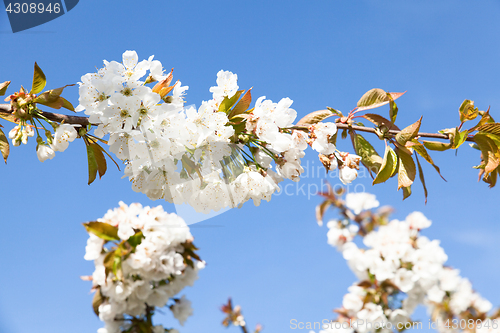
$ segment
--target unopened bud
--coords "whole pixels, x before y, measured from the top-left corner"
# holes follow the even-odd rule
[[[81,137],[85,135],[87,132],[86,128],[82,127],[83,128],[78,129],[78,133],[80,137],[81,135]]]
[[[320,154],[318,156],[320,161],[323,165],[325,167],[327,174],[330,169],[331,164],[330,159],[326,155]]]
[[[154,77],[150,75],[150,77],[149,75],[145,82],[145,84],[149,84],[150,83],[155,82],[158,80],[154,79]]]
[[[249,139],[249,136],[241,134],[238,136],[238,140],[239,139],[241,143],[245,144],[248,143]]]

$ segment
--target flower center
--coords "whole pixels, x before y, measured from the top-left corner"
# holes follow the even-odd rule
[[[120,112],[120,116],[123,118],[129,117],[129,111],[125,109],[122,109]]]
[[[128,97],[133,95],[133,92],[131,88],[130,87],[126,87],[122,90],[121,91],[121,92],[123,95]]]
[[[110,97],[108,96],[103,92],[104,93],[99,94],[98,99],[97,97],[96,102],[102,102],[108,99]]]
[[[156,149],[160,147],[160,145],[158,141],[156,140],[152,141],[150,143],[151,148],[152,148]]]

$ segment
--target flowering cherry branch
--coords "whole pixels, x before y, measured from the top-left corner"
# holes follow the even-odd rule
[[[40,161],[53,158],[56,151],[63,151],[74,138],[82,137],[86,145],[89,169],[89,184],[107,172],[106,151],[98,142],[109,145],[109,149],[126,165],[125,174],[132,183],[133,190],[144,193],[152,200],[163,199],[169,202],[188,203],[200,212],[216,211],[226,207],[237,207],[252,199],[257,206],[262,199],[269,201],[283,179],[298,181],[304,170],[300,163],[308,145],[319,154],[319,158],[328,172],[339,167],[339,178],[345,185],[357,178],[360,162],[368,169],[374,184],[382,183],[397,175],[398,190],[402,189],[404,199],[409,196],[418,171],[427,200],[427,190],[419,156],[440,172],[427,150],[457,149],[466,141],[474,142],[473,146],[481,151],[480,177],[493,188],[500,170],[500,123],[495,123],[488,111],[479,111],[472,101],[465,100],[459,109],[460,125],[437,133],[419,132],[422,119],[400,130],[395,123],[398,112],[395,100],[405,94],[373,89],[363,95],[355,108],[345,115],[340,111],[330,108],[310,113],[294,124],[297,114],[291,107],[293,101],[285,97],[276,104],[262,96],[252,106],[251,90],[239,90],[237,75],[227,71],[217,73],[217,86],[211,87],[212,99],[203,102],[198,109],[184,106],[184,96],[187,88],[178,81],[173,84],[173,71],[166,74],[161,63],[152,57],[140,62],[135,51],[125,51],[121,63],[104,61],[104,67],[97,72],[84,75],[79,83],[79,106],[75,108],[61,96],[64,87],[39,94],[45,86],[45,75],[35,63],[33,87],[29,93],[23,90],[9,96],[10,108],[2,104],[0,116],[18,124],[8,135],[14,145],[27,142],[28,137],[37,135],[37,154]],[[84,111],[88,118],[53,114],[38,109],[37,104],[80,112]],[[362,132],[373,133],[386,143],[383,156],[379,155],[371,143],[362,136]],[[343,140],[350,136],[355,154],[341,151],[336,147],[339,129]],[[0,137],[0,149],[6,161],[10,144],[2,131]],[[372,113],[360,113],[386,105],[389,105],[389,118]],[[465,122],[480,117],[480,122],[468,129],[463,129]],[[4,93],[10,82],[0,85],[0,93]],[[372,127],[359,122],[360,117],[376,126]],[[54,130],[54,135],[42,123],[47,121]],[[424,138],[444,139],[450,142],[428,141]],[[45,140],[38,131],[41,125],[45,131]],[[333,116],[334,122],[325,122]]]
[[[399,188],[407,198],[417,173],[428,195],[418,155],[440,172],[427,151],[457,149],[468,140],[481,152],[480,177],[493,188],[500,173],[500,123],[495,122],[488,111],[479,111],[471,100],[465,100],[459,108],[460,125],[434,133],[420,133],[422,118],[402,129],[395,124],[398,110],[395,100],[405,94],[373,89],[363,95],[355,108],[345,115],[334,108],[312,112],[295,123],[297,112],[291,108],[293,101],[285,97],[276,104],[262,95],[252,107],[251,90],[239,90],[236,74],[226,71],[217,73],[216,86],[210,88],[212,97],[198,108],[185,107],[184,95],[188,88],[179,81],[172,84],[173,72],[165,73],[162,64],[152,56],[140,62],[136,51],[125,51],[121,63],[107,60],[97,72],[84,75],[79,83],[79,104],[76,108],[61,95],[65,87],[43,91],[46,84],[45,74],[35,62],[31,91],[21,89],[5,99],[11,103],[0,105],[0,117],[17,124],[8,134],[13,146],[27,144],[28,138],[36,135],[38,159],[42,162],[67,149],[69,143],[80,137],[85,142],[89,168],[89,184],[106,173],[108,152],[98,144],[103,142],[126,166],[124,172],[131,182],[133,191],[144,193],[152,200],[161,199],[178,204],[187,203],[200,213],[240,206],[251,199],[258,206],[262,200],[269,201],[284,179],[299,181],[304,170],[300,162],[309,146],[316,151],[327,172],[339,168],[339,179],[345,184],[355,181],[360,162],[373,174],[373,184],[382,183],[397,175]],[[328,243],[337,247],[360,280],[349,289],[335,323],[351,323],[356,320],[381,324],[406,324],[417,305],[423,302],[431,309],[433,319],[466,321],[468,330],[479,330],[478,320],[495,325],[498,314],[487,317],[492,305],[474,292],[468,280],[461,278],[458,271],[443,265],[448,258],[437,241],[431,241],[419,234],[431,224],[421,213],[410,214],[405,221],[389,221],[389,210],[369,211],[379,205],[371,195],[347,195],[345,202],[330,190],[316,212],[321,221],[326,209],[332,206],[340,208],[341,218],[329,222]],[[106,325],[98,333],[177,332],[152,323],[152,318],[156,309],[167,305],[181,325],[192,312],[188,299],[175,297],[185,286],[192,285],[204,263],[199,257],[191,235],[183,220],[174,214],[166,214],[161,207],[152,208],[120,203],[120,208],[110,211],[101,219],[84,224],[89,234],[85,259],[94,261],[96,268],[93,276],[84,278],[92,281],[94,311]],[[239,326],[246,333],[247,328],[239,307],[233,307],[230,301],[222,309],[228,315],[224,323]],[[385,152],[382,158],[360,132],[374,133],[385,142]],[[89,117],[68,116],[39,110],[38,105],[84,113]],[[342,139],[350,138],[356,155],[337,149],[338,129]],[[6,162],[11,144],[0,128],[0,150]],[[389,116],[363,112],[389,105]],[[373,331],[364,327],[347,327],[346,332],[368,333]],[[368,248],[360,249],[353,240],[358,235]],[[0,83],[0,95],[4,95],[10,83]],[[464,130],[465,122],[480,119],[474,126]],[[427,141],[422,138],[444,139],[450,142]],[[360,118],[375,125],[371,128],[360,122]]]

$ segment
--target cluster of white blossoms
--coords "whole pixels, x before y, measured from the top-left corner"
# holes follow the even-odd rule
[[[147,312],[157,307],[162,308],[171,300],[170,308],[174,316],[183,325],[188,316],[192,314],[191,303],[184,297],[174,298],[185,286],[191,286],[198,277],[198,271],[204,267],[204,261],[192,260],[197,258],[193,251],[192,236],[184,220],[175,214],[167,214],[160,205],[154,208],[144,207],[137,203],[128,206],[120,201],[120,207],[107,212],[103,218],[86,224],[90,236],[87,243],[85,259],[95,261],[95,270],[92,276],[93,288],[97,292],[93,302],[100,319],[105,322],[105,327],[98,330],[99,333],[118,333],[128,329],[138,320],[152,314]],[[166,332],[162,325],[154,326],[154,332]]]
[[[41,163],[45,161],[45,160],[54,158],[56,151],[63,152],[68,148],[70,142],[74,141],[78,137],[77,131],[74,126],[67,124],[62,124],[58,125],[54,124],[55,128],[55,131],[53,135],[48,131],[46,131],[47,138],[47,142],[44,142],[41,137],[37,138],[38,145],[37,146],[37,156]]]
[[[431,223],[421,212],[415,212],[408,215],[404,221],[394,220],[377,225],[369,218],[357,224],[346,219],[328,221],[328,243],[341,251],[351,270],[361,280],[348,288],[349,292],[344,296],[341,309],[336,310],[340,315],[339,322],[357,323],[359,325],[350,325],[325,327],[324,333],[337,331],[363,333],[379,331],[389,332],[397,329],[412,321],[410,317],[418,305],[422,304],[426,305],[433,320],[445,325],[448,318],[471,318],[468,314],[482,319],[492,308],[492,304],[473,290],[469,280],[460,276],[459,270],[444,266],[448,258],[438,240],[431,240],[419,234],[421,230],[429,227]],[[355,193],[346,195],[345,206],[356,215],[379,205],[374,195],[363,193]],[[362,235],[365,248],[361,248],[353,241],[356,235]],[[439,328],[442,332],[447,330],[445,326]],[[448,325],[453,326],[450,319]]]
[[[56,151],[62,152],[68,148],[69,142],[72,142],[77,136],[77,132],[74,126],[67,124],[58,125],[54,123],[55,131],[53,135],[49,130],[45,132],[47,139],[46,143],[39,135],[37,138],[37,146],[36,150],[38,159],[42,162],[48,159],[52,159],[55,155]],[[33,137],[35,135],[34,126],[21,123],[13,128],[9,133],[9,137],[12,141],[13,146],[18,146],[22,143],[27,144],[29,137]]]
[[[22,143],[26,145],[28,141],[28,137],[33,137],[34,135],[34,131],[32,126],[29,126],[17,125],[10,131],[8,135],[9,137],[12,141],[13,146],[18,146]]]
[[[231,109],[242,93],[237,84],[237,75],[227,71],[220,71],[217,75],[217,86],[210,88],[212,99],[202,102],[197,111],[193,106],[184,107],[183,95],[188,88],[178,81],[171,87],[172,72],[166,75],[160,62],[151,58],[139,62],[136,51],[126,51],[123,55],[123,63],[104,61],[105,66],[96,73],[85,74],[81,79],[79,105],[75,111],[85,111],[91,123],[98,124],[95,134],[100,137],[109,134],[110,150],[126,163],[125,176],[129,177],[135,191],[144,193],[153,200],[161,199],[178,204],[187,203],[198,211],[207,212],[227,207],[236,207],[251,199],[258,206],[262,200],[269,201],[273,193],[279,189],[278,185],[284,178],[298,181],[302,172],[301,160],[308,145],[320,153],[329,155],[332,160],[331,170],[337,166],[337,158],[341,161],[341,179],[345,184],[356,178],[360,159],[353,155],[339,155],[331,139],[337,131],[335,123],[319,123],[309,127],[308,131],[292,129],[297,112],[290,108],[292,100],[284,98],[276,104],[262,96],[257,100],[254,108],[248,110],[250,95],[244,95],[235,107]],[[147,83],[159,81],[153,88],[148,87]]]

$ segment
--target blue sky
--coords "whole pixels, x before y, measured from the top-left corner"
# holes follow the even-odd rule
[[[102,60],[120,60],[124,50],[136,50],[141,60],[153,54],[167,69],[174,67],[174,78],[189,86],[187,104],[198,104],[210,98],[209,87],[215,84],[216,73],[221,69],[237,72],[241,89],[253,87],[254,97],[264,95],[275,101],[290,96],[299,116],[329,106],[345,111],[352,109],[361,95],[371,88],[408,92],[398,100],[400,125],[411,124],[423,115],[422,131],[430,132],[458,125],[458,108],[464,99],[471,99],[483,110],[490,106],[493,117],[500,118],[499,75],[500,47],[495,37],[500,29],[500,4],[495,1],[291,1],[82,1],[70,12],[39,27],[15,34],[11,32],[5,11],[0,13],[0,39],[2,46],[0,81],[12,80],[10,91],[31,84],[33,64],[36,60],[47,76],[49,89],[77,82],[81,76],[102,66]],[[8,333],[47,332],[94,332],[102,325],[91,309],[90,283],[81,281],[78,276],[92,274],[93,264],[83,260],[87,234],[80,223],[98,218],[121,201],[155,206],[161,204],[170,212],[176,208],[164,202],[153,202],[132,191],[127,180],[112,166],[104,178],[88,187],[84,142],[73,142],[67,151],[42,164],[37,160],[34,141],[26,146],[13,148],[8,164],[2,166],[2,237],[0,244],[0,331]],[[186,296],[193,302],[194,314],[182,329],[183,333],[224,331],[219,307],[231,296],[241,306],[251,327],[260,322],[267,332],[289,332],[289,320],[314,321],[335,317],[331,310],[341,305],[342,297],[354,279],[339,253],[325,242],[327,229],[317,227],[313,211],[321,198],[307,195],[307,189],[321,184],[325,174],[311,171],[321,169],[314,153],[310,148],[304,162],[310,166],[304,179],[306,195],[291,186],[296,195],[280,195],[256,208],[252,203],[191,226],[200,255],[208,264],[194,287],[186,289]],[[426,206],[419,183],[414,186],[413,195],[403,202],[394,180],[372,188],[370,178],[360,178],[354,183],[377,195],[379,201],[396,207],[395,217],[403,219],[410,211],[421,210],[434,224],[424,234],[439,239],[449,256],[449,262],[473,282],[474,287],[494,304],[500,304],[499,259],[498,188],[488,189],[471,167],[479,163],[479,152],[464,146],[455,157],[453,151],[432,155],[448,182],[443,182],[430,166],[424,166],[430,195]],[[65,96],[77,106],[77,87],[66,89]],[[180,327],[168,314],[163,321],[167,326]],[[338,149],[352,150],[348,141],[341,141]],[[428,320],[422,310],[416,319]],[[382,144],[375,147],[383,154]],[[327,176],[333,184],[339,181]]]

